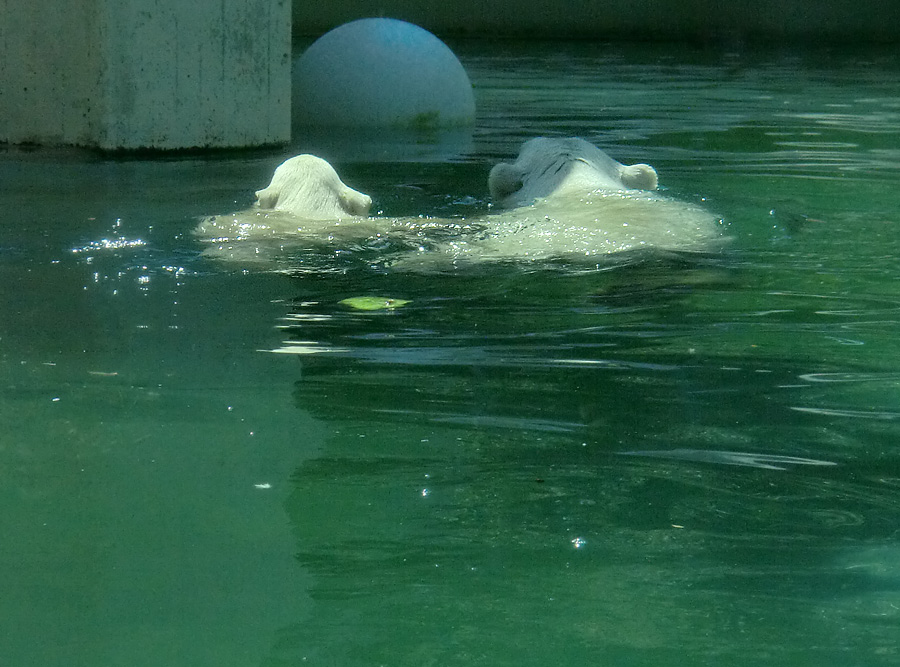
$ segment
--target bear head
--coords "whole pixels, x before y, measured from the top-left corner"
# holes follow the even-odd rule
[[[577,138],[553,138],[537,137],[524,143],[515,163],[499,163],[490,171],[489,186],[494,201],[504,207],[528,206],[537,199],[567,194],[583,194],[600,190],[625,190],[629,189],[652,190],[657,187],[657,175],[653,167],[645,164],[623,165],[585,140]]]
[[[369,196],[354,190],[343,183],[337,173],[327,161],[312,155],[305,154],[292,157],[277,167],[268,187],[255,192],[259,208],[284,211],[303,218],[320,220],[362,216],[367,216],[372,202]]]

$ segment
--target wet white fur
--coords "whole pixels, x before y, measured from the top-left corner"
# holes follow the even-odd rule
[[[396,267],[439,268],[448,261],[469,263],[496,260],[541,260],[555,258],[589,258],[637,248],[683,251],[705,251],[718,247],[722,239],[720,220],[699,206],[684,203],[655,192],[658,174],[649,164],[623,165],[582,139],[536,138],[526,142],[514,163],[500,163],[490,172],[489,187],[500,211],[463,221],[434,218],[366,218],[372,199],[346,186],[327,162],[310,155],[295,156],[277,168],[270,184],[257,193],[258,205],[249,211],[205,220],[197,229],[197,235],[220,245],[209,254],[235,259],[249,255],[240,245],[246,240],[302,238],[334,243],[389,236],[423,249],[397,260]],[[436,230],[445,241],[428,244]],[[250,252],[257,260],[261,250],[254,247]],[[447,230],[455,230],[448,242]]]
[[[536,137],[524,143],[515,162],[497,164],[489,174],[489,187],[494,203],[506,208],[530,205],[538,199],[554,196],[569,196],[604,190],[612,191],[627,190],[655,190],[657,186],[657,172],[647,164],[623,165],[610,157],[600,149],[580,138],[554,138]]]
[[[312,155],[305,154],[292,157],[277,167],[268,186],[256,192],[259,208],[284,211],[300,217],[319,219],[345,218],[349,216],[367,216],[372,202],[370,197],[345,185],[333,168],[327,161]]]

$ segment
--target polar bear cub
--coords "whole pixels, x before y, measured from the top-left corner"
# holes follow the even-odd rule
[[[525,141],[514,164],[500,163],[494,166],[489,175],[489,188],[495,203],[505,208],[528,206],[538,199],[567,194],[582,194],[599,190],[654,190],[657,186],[657,172],[647,164],[623,165],[610,157],[600,149],[580,138],[554,138],[538,137]]]
[[[268,186],[256,192],[257,204],[251,208],[228,215],[211,216],[201,221],[195,229],[195,234],[202,239],[221,244],[227,244],[249,238],[275,238],[286,235],[326,236],[339,230],[345,234],[367,234],[369,230],[365,224],[372,202],[370,197],[347,186],[328,162],[316,156],[305,154],[290,158],[277,167]],[[234,245],[221,245],[218,253],[223,256],[234,256],[239,254]]]
[[[367,217],[372,201],[370,197],[351,188],[343,183],[333,167],[325,160],[309,154],[304,154],[290,158],[277,167],[268,186],[255,193],[260,209],[272,209],[286,212],[301,218],[317,220],[333,219],[338,220],[352,216]]]

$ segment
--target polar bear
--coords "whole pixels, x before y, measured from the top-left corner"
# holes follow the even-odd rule
[[[478,233],[457,240],[440,249],[456,263],[517,260],[579,259],[591,261],[599,256],[640,249],[681,252],[706,252],[719,248],[723,240],[721,220],[701,207],[670,198],[656,192],[658,177],[654,168],[645,164],[623,165],[583,139],[538,137],[525,141],[515,162],[497,164],[490,172],[488,185],[498,212],[486,216]]]
[[[525,141],[514,164],[500,163],[493,167],[489,176],[489,188],[494,202],[504,208],[527,206],[542,198],[576,196],[599,190],[656,190],[658,182],[657,174],[653,167],[645,164],[624,165],[614,160],[597,147],[580,138],[552,138],[538,137]]]
[[[304,154],[290,158],[277,167],[268,186],[255,193],[260,208],[283,211],[299,217],[313,219],[340,219],[354,216],[367,217],[372,201],[370,197],[345,185],[331,165],[324,159],[308,154]]]
[[[308,154],[302,154],[290,158],[277,167],[268,186],[256,192],[256,203],[254,207],[228,216],[215,216],[204,219],[194,231],[197,236],[210,242],[227,243],[249,239],[275,238],[286,235],[316,236],[339,232],[346,236],[346,230],[359,226],[366,220],[372,203],[372,198],[345,185],[332,166],[324,159]],[[366,235],[369,229],[351,230],[350,235]]]
[[[708,251],[721,243],[721,221],[702,208],[657,194],[657,173],[649,164],[622,165],[582,138],[535,138],[525,142],[515,163],[500,163],[491,170],[488,183],[498,211],[465,219],[365,217],[371,205],[371,198],[346,186],[328,162],[308,154],[291,158],[277,168],[269,186],[257,192],[258,206],[248,212],[208,219],[197,228],[197,234],[219,246],[209,254],[232,259],[249,255],[256,260],[266,259],[264,245],[241,246],[241,241],[272,239],[270,248],[281,254],[284,240],[295,235],[314,245],[374,240],[380,245],[389,238],[398,253],[405,246],[409,250],[391,263],[398,268],[441,269],[449,261],[454,265],[491,261],[593,258],[632,249],[649,248],[667,251]]]

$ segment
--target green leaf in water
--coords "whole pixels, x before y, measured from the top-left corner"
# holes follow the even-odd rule
[[[407,300],[383,297],[367,296],[345,298],[338,303],[357,310],[371,311],[380,310],[392,310],[404,306],[410,302]]]

